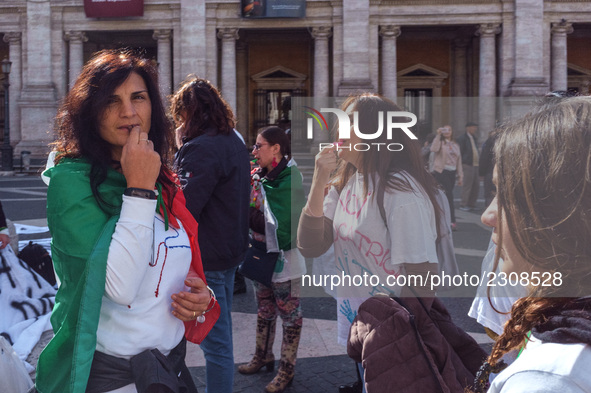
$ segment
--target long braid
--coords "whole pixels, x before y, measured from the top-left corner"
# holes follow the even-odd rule
[[[527,335],[534,327],[543,324],[550,316],[555,315],[557,311],[573,301],[573,298],[554,298],[529,296],[517,300],[513,306],[511,312],[511,317],[504,327],[504,331],[498,338],[487,361],[492,365],[496,365],[502,356],[509,351],[523,347],[525,343]]]
[[[575,300],[574,298],[547,297],[541,297],[540,292],[517,300],[514,304],[511,311],[511,317],[505,325],[503,332],[497,339],[489,356],[477,374],[473,390],[466,389],[464,393],[479,393],[488,391],[489,382],[489,375],[492,373],[499,373],[507,366],[501,359],[503,355],[513,350],[519,349],[525,346],[528,334],[533,328],[542,324],[551,316],[554,315],[562,308]]]

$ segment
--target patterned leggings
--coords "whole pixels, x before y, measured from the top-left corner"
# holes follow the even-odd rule
[[[267,320],[274,320],[279,312],[282,319],[284,327],[302,326],[303,320],[299,294],[300,294],[299,280],[292,280],[284,282],[273,282],[270,288],[253,280],[258,308],[258,316]]]

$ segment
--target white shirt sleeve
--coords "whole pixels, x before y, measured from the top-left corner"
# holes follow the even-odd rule
[[[334,186],[330,186],[328,193],[325,197],[323,204],[323,208],[324,216],[334,221],[334,218],[339,198],[339,194]]]
[[[120,216],[111,240],[107,261],[105,296],[116,303],[126,305],[132,303],[136,296],[150,262],[153,251],[153,230],[156,205],[157,201],[135,197],[123,196],[123,202]]]
[[[396,198],[391,198],[386,204],[386,209],[389,213],[387,219],[391,242],[391,265],[398,265],[406,263],[421,263],[425,262],[438,263],[436,248],[437,233],[432,205],[420,197],[411,192],[397,193]]]
[[[582,393],[588,392],[575,383],[569,377],[548,372],[533,370],[518,372],[507,379],[498,392],[501,393],[554,393],[559,392]]]

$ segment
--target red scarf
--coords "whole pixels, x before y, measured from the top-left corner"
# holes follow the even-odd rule
[[[171,181],[165,183],[162,188],[162,196],[169,212],[168,217],[170,224],[176,228],[180,228],[178,221],[179,219],[188,236],[191,247],[192,258],[191,263],[191,269],[207,284],[203,269],[200,251],[198,243],[198,225],[193,216],[186,207],[186,200],[182,191],[177,175],[173,174],[168,171],[164,171],[164,175]],[[198,344],[202,342],[218,319],[221,311],[219,304],[215,302],[214,307],[206,314],[204,323],[197,323],[193,320],[185,322],[185,337],[190,341]],[[164,216],[163,206],[161,205],[159,210],[161,215]],[[170,196],[173,192],[172,205],[170,207]]]

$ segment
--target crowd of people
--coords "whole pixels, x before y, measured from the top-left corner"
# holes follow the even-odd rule
[[[233,112],[214,85],[204,79],[190,75],[170,98],[170,114],[159,92],[156,64],[128,50],[103,50],[87,63],[60,107],[55,122],[54,162],[44,173],[48,183],[47,218],[52,237],[52,257],[59,285],[51,320],[55,335],[39,358],[35,389],[39,392],[197,392],[197,388],[185,363],[186,340],[200,344],[206,358],[206,392],[231,393],[235,382],[231,311],[236,271],[259,257],[271,262],[266,279],[243,271],[253,282],[257,308],[254,358],[237,369],[247,375],[275,368],[273,348],[277,315],[283,323],[279,368],[264,391],[281,393],[293,382],[302,326],[299,278],[307,272],[304,257],[318,257],[333,248],[332,270],[343,274],[376,276],[382,284],[390,277],[427,277],[440,273],[442,265],[457,271],[450,231],[456,229],[453,196],[454,184],[463,185],[460,210],[474,210],[481,176],[489,176],[497,193],[490,186],[482,222],[493,228],[494,265],[490,268],[529,279],[513,306],[488,358],[470,337],[456,327],[426,279],[396,287],[380,285],[337,288],[338,341],[347,346],[361,378],[354,390],[372,393],[439,390],[457,392],[590,392],[591,376],[586,370],[591,360],[591,302],[587,285],[591,268],[591,97],[554,97],[523,118],[501,126],[488,139],[481,150],[476,138],[477,124],[468,122],[465,134],[454,140],[451,125],[438,128],[426,152],[405,133],[381,134],[375,142],[397,143],[405,147],[396,154],[384,149],[363,152],[350,148],[385,122],[387,113],[402,111],[397,104],[376,94],[364,93],[346,98],[341,109],[356,120],[356,128],[349,140],[340,140],[317,153],[310,192],[305,197],[301,174],[291,154],[290,135],[275,125],[259,130],[251,152],[256,165],[251,169],[248,149],[237,131]],[[504,371],[502,358],[516,360]],[[551,278],[543,283],[532,278],[545,274]],[[8,241],[0,231],[0,248]]]

